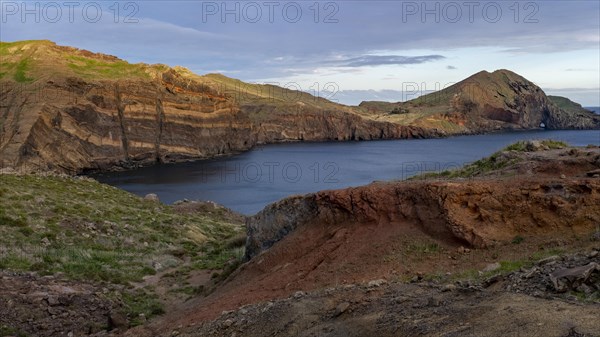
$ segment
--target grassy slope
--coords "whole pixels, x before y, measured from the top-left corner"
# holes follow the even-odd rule
[[[148,201],[118,189],[84,178],[2,174],[0,178],[0,269],[16,271],[34,271],[44,275],[60,273],[70,279],[128,286],[144,277],[164,270],[177,274],[182,278],[196,270],[209,269],[223,269],[232,261],[244,255],[238,246],[226,245],[227,240],[245,232],[242,224],[229,222],[225,216],[205,213],[181,213],[172,207]],[[132,316],[145,312],[146,316],[161,312],[152,288],[139,292],[123,292],[124,301],[131,303]],[[189,292],[182,283],[180,291]]]
[[[447,170],[440,172],[434,172],[426,173],[410,178],[421,180],[431,178],[470,178],[508,167],[510,165],[515,164],[518,159],[502,155],[503,153],[512,151],[519,152],[526,152],[535,151],[535,149],[530,149],[527,147],[528,141],[519,141],[504,148],[488,157],[476,161],[454,170]],[[562,141],[550,140],[541,140],[539,143],[549,149],[560,149],[570,146]]]
[[[548,96],[549,99],[560,108],[568,112],[575,113],[581,112],[586,113],[590,112],[588,110],[583,108],[580,104],[576,103],[565,97],[557,96]]]
[[[289,84],[287,88],[266,84],[256,84],[248,83],[219,74],[207,74],[199,78],[219,84],[221,88],[224,88],[227,93],[237,98],[241,104],[251,103],[255,102],[284,104],[289,103],[295,104],[301,102],[309,106],[333,109],[338,109],[346,107],[321,98],[314,96],[306,92],[295,90],[293,84]]]
[[[76,76],[88,79],[150,79],[152,73],[157,70],[166,69],[166,66],[160,65],[132,64],[116,58],[100,54],[96,54],[68,47],[60,47],[48,40],[37,40],[33,41],[0,42],[0,80],[13,80],[20,83],[32,83],[39,79],[57,76]]]
[[[141,63],[133,64],[108,55],[96,54],[74,48],[57,46],[53,42],[44,40],[34,41],[0,42],[0,55],[2,59],[0,74],[1,78],[22,81],[28,76],[29,81],[50,75],[58,75],[77,76],[87,79],[149,79],[158,72],[168,70],[170,67],[161,64],[149,65]],[[301,102],[309,106],[327,109],[345,109],[352,112],[352,109],[309,94],[272,85],[264,85],[248,83],[219,74],[198,75],[183,67],[173,67],[175,71],[191,80],[213,85],[219,90],[229,94],[241,104],[258,103],[283,104],[295,104]]]

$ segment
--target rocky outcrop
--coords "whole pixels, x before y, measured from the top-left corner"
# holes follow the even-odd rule
[[[584,109],[578,110],[555,109],[554,112],[547,112],[542,120],[546,125],[547,128],[554,129],[600,129],[600,116]]]
[[[281,240],[291,233],[305,227],[326,229],[338,226],[365,226],[374,225],[392,228],[396,226],[415,226],[430,237],[445,242],[481,248],[512,240],[516,235],[542,235],[549,232],[579,233],[593,230],[600,221],[600,180],[587,178],[586,171],[600,166],[600,154],[597,149],[582,151],[565,150],[551,152],[554,159],[537,154],[527,155],[540,157],[532,161],[524,161],[516,165],[530,172],[510,178],[519,168],[508,168],[509,178],[501,179],[485,178],[455,181],[438,181],[434,180],[388,183],[376,183],[362,187],[322,192],[285,199],[267,207],[247,221],[248,238],[246,248],[246,259],[251,259]],[[575,179],[561,179],[562,171]]]
[[[248,238],[245,258],[250,259],[280,240],[293,231],[304,226],[332,226],[339,225],[356,226],[373,224],[394,226],[409,223],[417,225],[421,230],[434,238],[480,248],[512,240],[516,235],[542,233],[546,231],[583,230],[594,229],[600,218],[600,181],[554,182],[543,183],[522,181],[509,183],[488,181],[484,183],[478,182],[451,183],[446,182],[379,184],[345,190],[320,192],[303,197],[290,198],[270,206],[248,220]]]
[[[71,281],[55,276],[39,276],[34,273],[17,273],[4,270],[0,270],[0,331],[6,336],[74,336],[94,335],[102,332],[105,328],[109,315],[113,315],[121,309],[122,305],[118,300],[110,298],[105,295],[109,290],[106,285],[102,285],[79,281]],[[109,286],[111,291],[115,291],[114,286]]]
[[[207,88],[187,84],[174,73],[166,72],[157,82],[140,80],[124,81],[89,81],[72,77],[55,79],[39,85],[35,90],[12,83],[4,83],[0,95],[2,101],[10,103],[2,107],[2,132],[0,139],[1,165],[36,170],[55,170],[73,173],[86,169],[106,169],[195,158],[207,158],[249,149],[254,145],[251,121],[223,95],[218,95]]]

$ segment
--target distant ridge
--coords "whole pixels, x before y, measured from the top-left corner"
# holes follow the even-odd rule
[[[546,96],[542,89],[523,77],[509,70],[502,69],[492,72],[482,71],[445,89],[405,102],[392,103],[382,102],[363,102],[359,105],[384,120],[432,128],[438,127],[464,133],[481,132],[506,129],[530,129],[537,128],[543,123],[548,129],[591,129],[600,128],[600,118],[568,99],[556,96]]]

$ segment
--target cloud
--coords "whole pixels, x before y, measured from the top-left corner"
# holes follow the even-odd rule
[[[446,69],[451,70],[456,70],[457,68],[457,67],[450,65],[449,64],[446,68]]]
[[[369,66],[392,65],[398,65],[419,64],[434,61],[445,59],[445,57],[441,55],[406,56],[394,55],[366,55],[358,57],[350,58],[341,60],[329,61],[339,67],[360,67]]]
[[[537,1],[515,13],[513,2],[496,1],[503,13],[498,22],[489,18],[495,10],[484,11],[483,3],[473,7],[475,12],[470,12],[463,2],[457,2],[462,12],[458,22],[449,19],[455,17],[441,6],[440,20],[434,20],[434,15],[426,15],[423,21],[421,12],[406,15],[406,1],[331,1],[319,11],[314,12],[314,2],[293,2],[302,6],[303,15],[298,23],[290,23],[283,15],[283,2],[275,8],[273,22],[269,22],[269,10],[263,6],[262,20],[250,24],[242,11],[242,21],[236,22],[231,14],[224,21],[220,12],[203,21],[203,1],[179,1],[174,4],[160,0],[134,2],[140,8],[135,17],[140,22],[125,24],[122,17],[115,24],[111,2],[101,2],[105,14],[100,22],[92,24],[82,20],[80,5],[74,23],[69,23],[65,14],[59,23],[34,23],[31,14],[26,22],[19,13],[8,16],[8,22],[2,22],[0,40],[50,39],[62,44],[115,55],[133,62],[161,63],[185,66],[200,74],[220,69],[243,80],[257,80],[269,78],[285,78],[296,74],[313,76],[314,72],[340,74],[346,71],[378,66],[375,71],[383,68],[443,60],[427,58],[440,53],[452,59],[452,63],[461,69],[453,73],[468,76],[476,68],[484,68],[494,60],[484,59],[472,66],[464,63],[469,48],[494,48],[516,54],[513,63],[507,63],[512,68],[524,68],[529,65],[520,58],[521,54],[536,55],[540,53],[565,53],[564,58],[569,59],[574,51],[598,52],[600,3],[596,1]],[[593,65],[575,63],[574,67],[595,68],[598,60]],[[373,84],[363,80],[359,73],[354,78],[366,86]],[[336,23],[325,23],[324,20],[333,15]],[[584,76],[597,78],[597,69]],[[436,8],[435,4],[422,2],[428,8]],[[525,19],[535,19],[536,23],[526,23]],[[122,6],[121,15],[129,14]],[[394,55],[382,56],[382,51]],[[423,71],[436,72],[438,68]],[[420,54],[424,56],[400,56]],[[397,76],[407,76],[404,72]]]

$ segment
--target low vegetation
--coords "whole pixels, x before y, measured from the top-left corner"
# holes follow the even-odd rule
[[[77,76],[88,79],[128,79],[137,78],[150,79],[152,68],[159,70],[167,68],[160,65],[151,66],[144,64],[131,64],[122,60],[104,55],[100,55],[78,50],[73,48],[69,49],[56,47],[53,42],[45,40],[34,41],[0,42],[0,54],[2,62],[0,64],[0,79],[10,78],[19,83],[30,83],[49,74],[63,74],[69,76]],[[44,58],[36,56],[42,54]]]
[[[23,59],[16,65],[16,69],[14,77],[15,81],[16,81],[20,83],[25,83],[33,81],[33,79],[28,77],[27,78],[26,72],[28,71],[29,65],[29,60],[27,59]]]
[[[499,268],[488,271],[483,271],[476,269],[469,269],[451,276],[450,279],[455,281],[458,280],[471,280],[480,282],[495,275],[506,275],[519,270],[523,268],[528,269],[534,266],[539,261],[550,256],[564,254],[566,251],[562,249],[541,249],[524,258],[499,261]]]
[[[453,170],[447,170],[440,172],[429,172],[414,177],[410,179],[446,178],[468,178],[496,171],[510,166],[520,161],[520,157],[511,155],[511,152],[533,152],[545,149],[561,149],[569,146],[566,142],[551,140],[542,140],[540,141],[520,141],[510,145],[488,157],[476,161],[466,165],[461,168]]]
[[[69,279],[130,287],[134,283],[141,282],[145,276],[163,272],[181,270],[184,282],[186,275],[200,269],[225,270],[238,263],[243,255],[243,246],[238,238],[245,233],[242,223],[233,223],[227,218],[202,212],[178,212],[176,208],[140,198],[126,192],[83,177],[46,176],[2,174],[0,178],[0,269],[21,272],[36,272],[42,275],[60,274]],[[148,317],[163,312],[152,288],[136,291],[127,291],[122,294],[122,299],[133,318],[143,313]]]
[[[0,337],[26,337],[27,335],[11,327],[7,326],[3,324],[0,324]]]
[[[138,64],[131,64],[125,61],[120,60],[110,61],[106,61],[80,56],[68,55],[70,56],[66,56],[68,67],[74,71],[78,75],[84,78],[106,78],[110,79],[129,78],[150,78],[150,75],[146,71],[145,66]]]
[[[508,146],[501,151],[505,151],[528,152],[534,152],[544,148],[551,149],[561,149],[569,146],[568,144],[562,141],[553,140],[547,139],[549,140],[542,140],[538,142],[522,141],[517,142]]]
[[[549,95],[548,97],[552,103],[553,103],[561,109],[562,109],[568,112],[574,113],[587,112],[588,110],[583,108],[580,104],[574,102],[565,97],[555,96]]]

